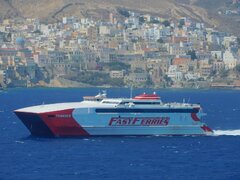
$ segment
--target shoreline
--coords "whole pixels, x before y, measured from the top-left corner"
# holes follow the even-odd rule
[[[63,87],[55,86],[57,87],[50,86],[52,87],[46,86],[34,86],[30,87],[10,87],[2,89],[0,89],[0,92],[3,91],[17,89],[97,89],[95,88],[102,89],[129,89],[132,87],[126,87],[128,86],[123,87],[105,86],[88,86],[70,87],[72,86],[67,87]],[[134,87],[133,89],[143,89],[160,90],[172,90],[176,91],[187,90],[197,91],[208,90],[229,90],[240,91],[240,87],[213,87],[195,88],[183,87],[179,88],[165,87],[157,87],[159,88],[151,87]]]

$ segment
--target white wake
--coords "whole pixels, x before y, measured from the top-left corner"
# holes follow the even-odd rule
[[[213,130],[214,132],[214,136],[220,136],[224,135],[229,136],[240,136],[240,129],[235,129],[237,130]]]

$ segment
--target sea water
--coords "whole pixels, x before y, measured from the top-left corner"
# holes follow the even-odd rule
[[[133,95],[137,95],[144,92],[149,93],[156,92],[164,102],[178,102],[201,103],[204,112],[208,114],[203,120],[206,124],[214,130],[214,136],[207,137],[189,136],[183,136],[175,137],[167,136],[163,137],[159,136],[123,136],[115,137],[111,136],[105,137],[63,138],[40,138],[31,136],[27,129],[13,113],[13,110],[24,107],[41,104],[64,102],[71,102],[82,101],[82,96],[95,95],[102,89],[94,88],[53,89],[41,88],[36,89],[11,89],[0,92],[0,179],[101,179],[193,179],[225,179],[236,180],[240,179],[240,91],[234,90],[176,90],[160,89],[156,90],[146,89],[139,89],[133,90]],[[129,89],[113,89],[107,89],[108,97],[129,97],[131,93]]]

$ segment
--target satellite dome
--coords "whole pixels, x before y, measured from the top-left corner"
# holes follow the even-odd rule
[[[18,50],[23,49],[24,49],[25,42],[24,38],[20,37],[17,37],[16,40],[17,49],[20,49]]]
[[[24,38],[20,37],[17,37],[16,40],[16,44],[21,45],[25,44],[25,42]]]

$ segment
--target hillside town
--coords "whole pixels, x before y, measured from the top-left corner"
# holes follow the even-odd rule
[[[23,19],[19,18],[11,19],[4,19],[0,24],[0,87],[34,87],[38,86],[49,87],[78,87],[95,86],[122,87],[126,86],[159,88],[163,87],[186,88],[229,87],[240,87],[240,38],[231,34],[208,27],[203,23],[194,21],[186,16],[175,20],[162,18],[155,15],[143,14],[123,9],[119,9],[108,13],[106,18],[92,19],[94,18],[82,18],[71,16],[63,17],[61,21],[52,23],[48,22],[43,22],[36,18],[30,19]]]

